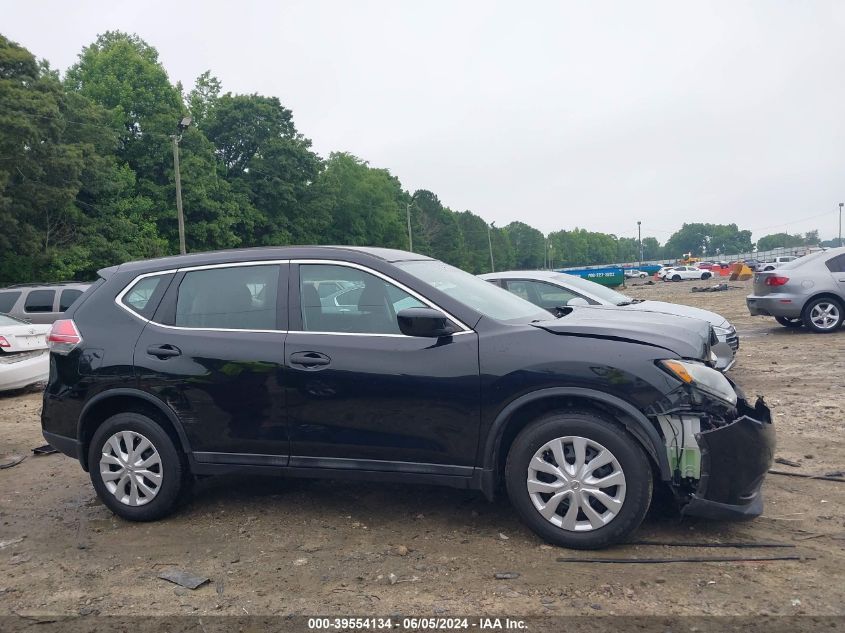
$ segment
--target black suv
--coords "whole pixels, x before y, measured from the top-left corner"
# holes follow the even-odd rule
[[[406,252],[376,248],[292,247],[225,251],[129,263],[102,270],[98,281],[52,329],[50,375],[42,413],[43,434],[50,444],[81,462],[102,501],[122,518],[141,521],[161,518],[173,509],[191,477],[239,472],[419,482],[482,490],[490,499],[503,482],[515,509],[532,529],[550,542],[577,548],[601,547],[624,538],[639,525],[649,507],[654,482],[668,484],[686,513],[725,518],[758,515],[762,509],[760,486],[773,456],[774,430],[765,404],[749,405],[724,375],[711,368],[707,323],[698,338],[672,316],[644,313],[616,322],[608,311],[577,307],[557,318],[500,288],[439,261]]]

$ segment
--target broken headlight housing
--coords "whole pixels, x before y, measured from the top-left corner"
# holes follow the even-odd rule
[[[659,361],[659,365],[666,371],[682,382],[733,406],[737,404],[737,393],[725,376],[720,372],[705,365],[693,362],[670,359]]]

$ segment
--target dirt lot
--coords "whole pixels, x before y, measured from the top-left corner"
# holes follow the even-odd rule
[[[617,557],[661,557],[794,554],[808,557],[800,561],[650,565],[556,563],[556,556],[589,557],[596,553],[565,551],[544,544],[517,521],[505,499],[490,505],[480,494],[439,488],[278,479],[206,480],[196,487],[193,500],[174,517],[152,524],[132,524],[116,518],[97,501],[87,476],[75,461],[60,455],[32,457],[30,449],[43,443],[39,427],[40,394],[34,391],[0,398],[0,454],[22,453],[31,455],[21,465],[0,471],[0,614],[289,614],[384,615],[398,612],[425,615],[512,614],[527,615],[592,614],[844,614],[845,606],[845,484],[770,475],[765,486],[766,514],[750,523],[726,524],[681,519],[665,510],[651,513],[635,538],[642,539],[776,541],[797,546],[790,550],[710,550],[627,545],[602,554]],[[845,330],[826,336],[786,330],[770,319],[749,317],[743,304],[748,284],[723,293],[690,294],[691,282],[632,287],[630,295],[693,304],[720,312],[735,322],[742,338],[739,361],[730,374],[750,394],[765,394],[773,410],[779,434],[778,455],[801,463],[795,472],[818,473],[845,469],[845,441],[842,433],[845,401]],[[158,573],[173,566],[210,577],[212,582],[192,592],[156,578]],[[518,578],[497,581],[495,572],[518,572]]]

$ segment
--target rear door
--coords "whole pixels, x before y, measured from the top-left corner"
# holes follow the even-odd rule
[[[468,331],[440,339],[406,336],[400,333],[395,313],[405,308],[425,306],[421,298],[380,273],[353,264],[310,262],[292,264],[291,287],[291,329],[285,344],[291,444],[291,466],[430,473],[457,476],[470,476],[475,461],[480,417],[479,400],[478,342],[476,332]],[[319,288],[331,280],[342,289],[322,297]]]
[[[252,262],[182,269],[174,273],[152,319],[144,329],[135,347],[134,364],[141,388],[164,400],[179,415],[197,462],[285,466],[288,460],[289,442],[285,413],[284,343],[287,326],[287,290],[288,264],[284,262]],[[119,300],[144,305],[160,292],[152,274],[129,288]]]

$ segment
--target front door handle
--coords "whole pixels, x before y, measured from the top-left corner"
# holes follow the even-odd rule
[[[290,364],[310,369],[330,365],[331,359],[326,355],[318,352],[309,351],[305,352],[300,352],[292,353],[290,357]]]
[[[162,345],[152,345],[147,348],[147,354],[162,359],[173,357],[181,355],[181,351],[178,347],[168,344]]]

